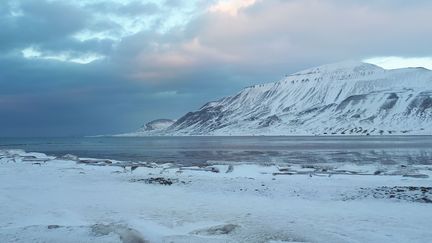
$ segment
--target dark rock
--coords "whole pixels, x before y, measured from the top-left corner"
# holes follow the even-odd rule
[[[206,167],[205,170],[208,171],[215,173],[219,173],[220,171],[217,167],[211,166],[210,167]]]
[[[416,114],[417,115],[421,115],[425,113],[425,111],[432,108],[432,98],[430,93],[428,92],[422,92],[413,99],[407,108],[406,112],[405,113],[406,115],[410,115],[414,110]]]
[[[134,182],[141,182],[141,181],[147,184],[158,184],[171,186],[174,182],[178,182],[178,180],[173,180],[168,178],[158,177],[150,177],[152,178],[144,179],[133,179],[129,181]]]
[[[61,227],[58,225],[48,225],[47,228],[50,229],[56,229]]]
[[[227,171],[224,173],[229,173],[233,172],[234,168],[234,166],[233,165],[229,165]]]
[[[344,200],[352,200],[358,198],[364,198],[371,197],[377,199],[389,199],[403,201],[413,202],[428,203],[432,203],[431,196],[432,198],[432,187],[403,186],[397,186],[391,187],[384,186],[376,188],[360,188],[359,194],[351,197],[344,196]]]
[[[382,110],[383,110],[387,111],[393,108],[397,102],[399,98],[395,93],[391,93],[387,98],[383,105],[379,108]]]
[[[204,229],[196,230],[190,233],[193,233],[191,234],[208,235],[226,235],[231,233],[236,229],[240,227],[239,225],[231,224],[224,224],[226,225],[221,225],[208,228]]]
[[[417,199],[418,202],[427,203],[432,203],[432,199],[430,199],[427,197],[423,197],[419,199]]]
[[[144,125],[143,125],[141,129],[142,129],[145,131],[149,131],[162,130],[167,128],[173,124],[175,123],[175,121],[170,119],[158,119],[147,123]]]
[[[429,176],[425,174],[406,174],[402,176],[404,177],[419,178],[429,178]]]
[[[348,105],[351,103],[353,105],[357,104],[361,101],[365,99],[366,99],[366,95],[353,95],[351,96],[350,96],[345,99],[338,105],[336,109],[337,111],[342,110]]]
[[[262,128],[264,127],[268,127],[274,124],[279,123],[282,121],[278,116],[274,115],[270,116],[263,120],[264,121],[259,122],[259,126]]]

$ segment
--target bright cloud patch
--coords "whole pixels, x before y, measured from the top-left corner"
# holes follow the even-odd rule
[[[82,31],[77,33],[73,35],[73,39],[74,38],[82,42],[83,42],[91,40],[106,40],[106,39],[114,41],[119,41],[120,39],[118,35],[114,34],[113,35],[110,31],[92,32],[94,31],[84,30]]]
[[[418,57],[414,58],[394,57],[377,57],[373,58],[365,59],[364,62],[374,64],[386,69],[395,69],[399,68],[416,67],[423,67],[432,70],[432,57]]]
[[[197,5],[197,1],[187,1],[176,7],[171,6],[168,4],[163,4],[162,1],[156,1],[148,0],[144,1],[126,0],[121,0],[101,1],[97,0],[87,1],[80,1],[74,0],[70,2],[84,9],[90,9],[92,13],[91,25],[98,27],[108,24],[109,27],[102,30],[96,30],[86,29],[76,33],[73,37],[80,41],[86,41],[95,39],[100,40],[107,39],[119,42],[126,37],[134,35],[143,31],[154,31],[163,34],[168,32],[174,28],[181,27],[187,24],[193,17],[197,16],[200,12]]]
[[[229,14],[233,16],[237,15],[238,11],[243,8],[245,8],[254,4],[258,0],[231,0],[227,1],[221,1],[210,7],[210,11],[215,12],[221,12]]]
[[[41,51],[33,47],[29,47],[24,49],[21,51],[23,57],[27,59],[36,59],[51,60],[64,62],[68,62],[80,64],[88,64],[94,61],[99,60],[104,58],[104,56],[97,54],[93,53],[75,54],[69,52],[53,53],[49,53]]]

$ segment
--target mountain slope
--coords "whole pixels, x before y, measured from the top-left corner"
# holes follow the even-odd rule
[[[142,129],[138,130],[143,132],[145,131],[154,131],[163,130],[167,128],[172,125],[176,121],[169,119],[158,119],[147,123],[140,128]]]
[[[432,134],[432,71],[422,68],[412,68],[392,70],[386,70],[374,65],[359,62],[349,61],[309,69],[287,76],[278,82],[256,85],[244,89],[235,95],[223,98],[217,101],[207,103],[197,111],[187,113],[160,134],[165,135],[298,135],[353,134],[363,135],[374,134]]]
[[[175,120],[167,119],[156,119],[145,124],[139,129],[137,131],[130,133],[126,133],[114,135],[114,136],[123,137],[144,136],[151,136],[156,135],[154,136],[160,135],[166,131],[168,127],[169,127],[175,123]]]

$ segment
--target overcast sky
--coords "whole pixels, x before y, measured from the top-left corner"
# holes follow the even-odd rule
[[[399,0],[165,0],[1,0],[0,5],[0,136],[73,136],[131,132],[147,121],[158,118],[177,118],[187,112],[198,108],[207,101],[230,95],[249,85],[277,80],[286,74],[317,65],[349,59],[370,60],[388,67],[414,65],[432,67],[432,0],[407,1]]]

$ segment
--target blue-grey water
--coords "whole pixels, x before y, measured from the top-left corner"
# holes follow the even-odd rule
[[[312,163],[341,162],[393,164],[397,163],[410,164],[432,164],[432,136],[386,136],[342,137],[290,137],[284,136],[270,137],[258,136],[256,137],[90,137],[48,138],[0,138],[0,149],[23,149],[27,151],[42,152],[50,155],[61,156],[67,154],[72,154],[82,157],[87,157],[140,162],[138,161],[163,163],[168,162],[186,164],[202,164],[210,161],[221,161],[271,163]]]

